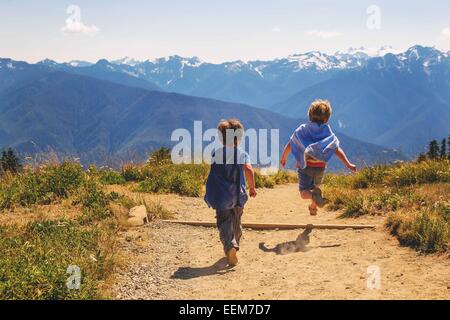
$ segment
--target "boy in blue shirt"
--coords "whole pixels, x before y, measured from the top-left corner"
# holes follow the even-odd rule
[[[254,174],[250,159],[247,153],[238,147],[242,140],[244,132],[244,128],[240,121],[236,119],[230,119],[219,122],[218,131],[219,138],[223,145],[214,151],[211,162],[211,169],[206,184],[206,189],[205,200],[208,206],[216,210],[216,220],[220,237],[229,266],[234,266],[238,263],[237,253],[242,232],[241,220],[244,206],[248,199],[246,188],[246,178],[249,186],[249,193],[251,197],[256,197]]]
[[[317,215],[317,208],[325,205],[326,201],[322,196],[322,192],[320,188],[326,167],[326,164],[334,153],[349,170],[356,172],[356,166],[348,161],[346,154],[339,146],[339,141],[328,124],[329,119],[332,113],[332,109],[328,100],[316,100],[311,105],[308,111],[309,122],[298,127],[292,135],[284,150],[281,161],[282,166],[286,165],[287,156],[292,152],[297,162],[300,195],[302,199],[311,199],[311,204],[309,210],[311,215]]]

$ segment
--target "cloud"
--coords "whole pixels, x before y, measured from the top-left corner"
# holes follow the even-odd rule
[[[312,30],[307,32],[307,34],[310,36],[317,37],[325,39],[341,36],[341,33],[336,31],[326,31]]]
[[[275,33],[277,33],[281,32],[281,29],[278,27],[274,27],[274,29],[273,27],[271,31]]]
[[[450,38],[450,28],[444,28],[443,30],[442,28],[441,35],[444,36],[446,38]]]
[[[86,25],[81,22],[76,22],[67,20],[65,25],[61,28],[61,32],[65,34],[83,34],[91,36],[95,36],[100,30],[97,26],[93,25],[87,26],[89,25]]]

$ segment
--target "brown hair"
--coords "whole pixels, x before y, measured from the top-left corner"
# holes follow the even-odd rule
[[[309,120],[320,124],[327,122],[330,117],[332,113],[331,103],[327,100],[323,100],[319,99],[312,102],[312,103],[309,108],[308,113]]]
[[[238,142],[242,139],[244,130],[244,127],[242,123],[237,119],[228,119],[226,120],[221,120],[218,125],[218,129],[220,133],[219,137],[221,141],[224,145],[227,145],[227,131],[229,134],[233,134],[234,138],[234,145],[237,146]]]

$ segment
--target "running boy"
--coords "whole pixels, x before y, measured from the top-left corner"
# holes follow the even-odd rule
[[[228,119],[220,122],[218,126],[218,133],[222,146],[214,151],[211,162],[211,169],[206,184],[206,189],[205,200],[208,206],[216,210],[216,219],[221,241],[227,258],[229,266],[234,266],[238,263],[237,253],[242,232],[241,220],[244,206],[248,199],[246,188],[246,178],[249,186],[249,193],[252,198],[256,196],[254,177],[254,172],[248,154],[239,147],[244,134],[244,127],[238,119]]]
[[[317,215],[318,207],[322,208],[325,204],[327,200],[322,197],[322,192],[320,188],[326,167],[326,164],[334,153],[344,165],[352,171],[356,172],[356,166],[349,162],[344,152],[339,146],[339,141],[328,124],[332,111],[329,101],[325,100],[316,100],[311,105],[308,112],[309,122],[298,127],[292,135],[287,145],[285,146],[281,161],[282,166],[286,165],[287,156],[292,152],[297,162],[299,182],[299,188],[302,199],[312,199],[309,209],[311,215]]]

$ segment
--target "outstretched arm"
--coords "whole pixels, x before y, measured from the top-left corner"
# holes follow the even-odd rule
[[[349,161],[343,149],[339,148],[336,151],[336,155],[341,162],[349,169],[354,172],[356,172],[357,169],[355,165],[349,162]]]
[[[249,191],[250,197],[256,197],[257,193],[256,192],[255,186],[254,171],[252,166],[249,162],[248,164],[244,164],[244,171],[246,179],[247,182],[249,187]]]
[[[283,167],[285,167],[287,159],[287,157],[291,151],[291,147],[289,142],[285,147],[282,155],[281,160],[280,162]]]

